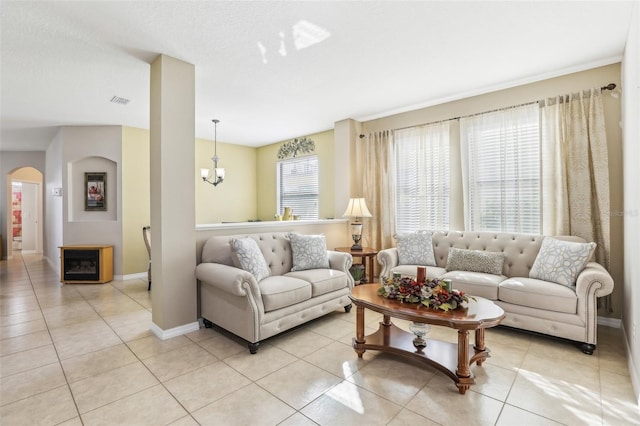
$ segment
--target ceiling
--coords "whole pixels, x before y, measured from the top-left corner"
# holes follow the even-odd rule
[[[220,119],[217,140],[251,146],[264,145],[333,128],[335,122],[346,118],[365,120],[621,61],[634,1],[547,2],[529,1],[492,2],[422,1],[299,1],[45,1],[1,1],[1,119],[0,150],[44,150],[60,125],[122,125],[149,129],[150,63],[161,53],[195,65],[196,115],[195,136],[213,140],[212,118]],[[109,102],[115,96],[131,99],[126,106]]]

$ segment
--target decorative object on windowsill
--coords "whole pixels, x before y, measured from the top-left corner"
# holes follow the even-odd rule
[[[351,228],[351,232],[354,243],[351,248],[351,250],[362,250],[361,240],[362,236],[362,229],[363,225],[360,221],[361,218],[366,217],[372,217],[372,216],[368,209],[364,198],[351,198],[345,211],[342,217],[353,217],[356,219],[350,224]]]
[[[411,277],[400,277],[396,276],[393,278],[382,277],[382,286],[378,289],[378,294],[386,298],[398,300],[401,302],[418,303],[430,308],[444,311],[448,311],[457,309],[464,308],[463,303],[477,299],[464,293],[464,292],[451,288],[451,280],[426,279],[419,281]]]
[[[277,155],[277,159],[285,159],[291,156],[295,159],[298,153],[309,153],[315,151],[315,145],[314,141],[306,137],[302,137],[300,138],[296,138],[291,141],[285,142],[279,149]]]
[[[284,207],[284,210],[282,219],[286,221],[292,220],[293,214],[292,216],[292,211],[290,207]]]
[[[213,119],[212,121],[214,124],[214,156],[210,159],[212,159],[214,165],[212,174],[209,169],[203,168],[201,170],[201,176],[204,182],[211,183],[214,187],[220,184],[224,181],[225,175],[225,168],[219,168],[218,165],[219,158],[217,155],[217,124],[221,121],[217,119]]]

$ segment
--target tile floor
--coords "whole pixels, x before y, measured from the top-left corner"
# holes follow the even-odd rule
[[[487,343],[493,354],[482,367],[473,366],[477,384],[465,395],[459,395],[453,382],[436,371],[396,357],[369,351],[359,360],[349,345],[354,334],[355,309],[349,314],[338,311],[263,343],[257,355],[250,355],[244,343],[219,331],[207,328],[162,342],[149,331],[151,302],[143,280],[117,281],[101,285],[60,285],[56,274],[39,255],[18,255],[8,261],[1,261],[0,421],[2,425],[314,425],[602,425],[640,424],[640,413],[633,399],[621,331],[601,326],[598,350],[591,356],[584,355],[571,343],[501,328],[487,330]],[[430,336],[455,342],[455,331],[434,326]],[[373,332],[381,316],[368,312],[365,324]]]

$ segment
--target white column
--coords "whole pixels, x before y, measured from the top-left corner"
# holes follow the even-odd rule
[[[195,157],[195,66],[161,54],[151,65],[150,120],[151,241],[152,245],[152,329],[156,335],[164,339],[197,329],[197,291],[195,275],[196,257],[195,230],[195,189],[194,185]]]

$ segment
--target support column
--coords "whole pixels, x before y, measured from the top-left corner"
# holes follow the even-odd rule
[[[160,54],[151,64],[150,93],[150,166],[151,206],[152,294],[152,331],[162,339],[168,338],[198,329],[197,312],[197,291],[195,273],[196,260],[195,227],[195,189],[194,185],[195,163],[195,70],[194,65]]]

